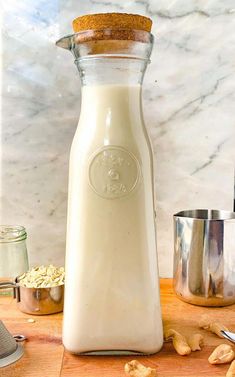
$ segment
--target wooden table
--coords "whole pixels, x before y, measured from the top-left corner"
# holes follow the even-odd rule
[[[203,330],[199,330],[197,324],[201,315],[207,313],[214,319],[222,321],[231,331],[235,331],[235,305],[222,308],[206,308],[190,305],[182,302],[176,298],[172,290],[172,279],[161,279],[161,297],[163,317],[164,322],[170,323],[175,329],[180,329],[186,336],[192,332],[201,332],[204,337],[205,345],[202,351],[194,352],[187,356],[180,356],[175,353],[171,343],[165,343],[161,351],[153,356],[136,357],[130,356],[121,357],[87,356],[78,356],[72,355],[65,351],[61,343],[61,330],[62,314],[37,317],[24,314],[19,311],[13,298],[5,297],[0,297],[0,318],[12,334],[18,333],[26,335],[28,339],[25,343],[25,354],[21,360],[10,366],[0,369],[0,377],[102,377],[124,377],[123,367],[125,363],[135,358],[147,366],[158,368],[158,377],[176,377],[225,376],[228,365],[212,366],[207,361],[209,355],[216,346],[227,341],[221,339]],[[34,317],[35,322],[30,324],[27,320]]]

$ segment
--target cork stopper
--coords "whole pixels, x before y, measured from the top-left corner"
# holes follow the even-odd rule
[[[117,13],[101,13],[82,16],[77,18],[73,21],[73,26],[75,33],[61,38],[56,43],[57,46],[70,50],[73,54],[76,60],[91,55],[108,55],[118,57],[129,57],[148,60],[150,56],[153,44],[154,38],[151,32],[152,21],[147,17],[135,14]]]
[[[152,22],[150,18],[140,15],[135,14],[119,13],[101,13],[99,14],[91,14],[82,16],[77,18],[73,20],[73,28],[75,33],[87,30],[115,29],[115,30],[119,29],[138,30],[149,32],[151,31]]]

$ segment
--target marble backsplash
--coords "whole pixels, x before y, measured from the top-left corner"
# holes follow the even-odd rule
[[[231,210],[233,205],[233,190],[235,153],[235,0],[176,0],[172,1],[154,0],[117,1],[107,0],[50,0],[21,1],[9,0],[3,3],[3,17],[2,40],[3,45],[2,74],[3,78],[2,93],[2,130],[1,213],[1,223],[18,223],[26,226],[29,235],[28,246],[31,264],[52,262],[60,265],[64,262],[67,194],[68,160],[70,147],[79,116],[80,100],[80,82],[71,56],[66,51],[56,48],[55,42],[60,36],[71,33],[71,20],[82,14],[114,11],[136,13],[150,16],[153,20],[153,32],[156,37],[151,64],[148,68],[144,84],[144,113],[147,127],[153,143],[155,158],[155,181],[157,201],[158,251],[161,276],[172,276],[173,236],[172,214],[180,210],[191,208],[214,208]]]

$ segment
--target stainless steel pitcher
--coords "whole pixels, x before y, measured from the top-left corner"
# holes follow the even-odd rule
[[[235,303],[235,212],[212,210],[190,210],[180,212],[174,215],[174,289],[179,298],[189,303],[204,306],[223,306]]]

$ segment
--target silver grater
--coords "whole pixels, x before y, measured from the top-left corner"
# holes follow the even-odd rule
[[[20,359],[23,355],[24,351],[23,352],[23,347],[19,344],[17,342],[13,336],[12,336],[4,325],[2,321],[0,321],[0,367],[4,367],[15,362]]]

